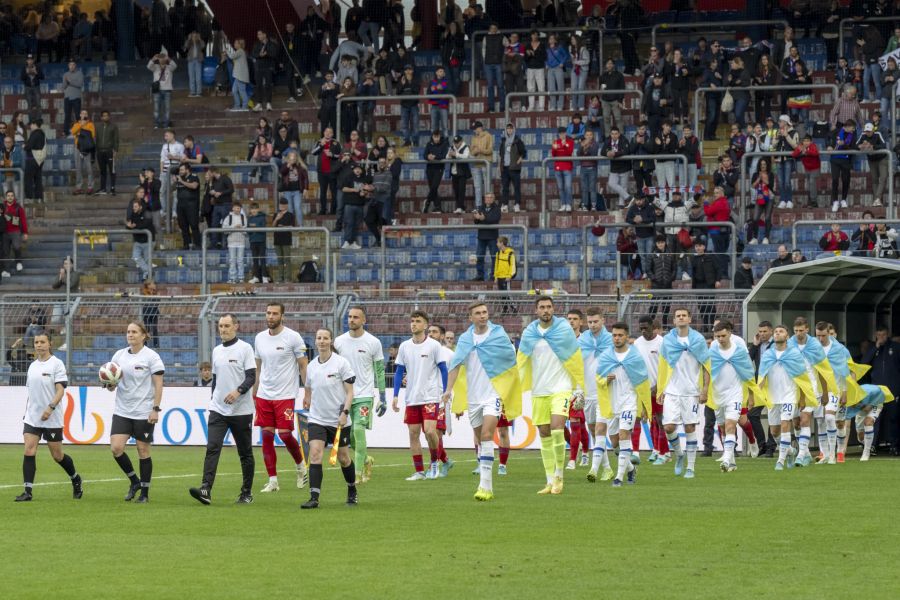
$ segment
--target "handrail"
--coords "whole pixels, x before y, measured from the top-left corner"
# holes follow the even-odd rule
[[[663,297],[668,296],[672,297],[698,295],[707,296],[724,296],[729,295],[746,297],[750,291],[749,289],[726,288],[690,289],[674,288],[665,290],[659,289],[651,289],[643,291],[633,292],[625,295],[619,302],[618,307],[620,319],[625,319],[626,313],[631,302],[641,299],[651,300],[655,296]],[[742,314],[742,327],[746,327],[745,314]]]
[[[587,96],[598,95],[602,97],[604,95],[623,95],[632,94],[638,96],[642,105],[644,93],[641,89],[623,89],[621,90],[582,90],[574,91],[570,90],[555,92],[510,92],[506,94],[505,99],[505,112],[504,110],[505,123],[510,123],[510,116],[511,98],[518,97],[528,97],[535,96],[539,97],[560,96]]]
[[[13,172],[19,176],[14,179],[14,184],[16,191],[16,197],[20,202],[24,202],[24,169],[20,168],[14,168],[0,168],[0,174]],[[2,180],[6,180],[4,176]]]
[[[742,215],[746,205],[746,195],[748,186],[744,186],[746,171],[747,159],[754,157],[784,157],[793,158],[792,152],[762,152],[757,151],[745,153],[741,159],[738,186],[739,196],[738,214]],[[874,154],[881,154],[886,156],[888,160],[893,161],[893,152],[887,148],[868,152],[859,150],[819,150],[819,156],[847,155],[856,156],[861,155],[868,156]],[[893,176],[888,176],[888,201],[886,205],[887,218],[891,219],[895,218],[894,189]],[[776,169],[773,163],[772,168],[773,175]]]
[[[425,164],[425,165],[438,163],[449,164],[472,164],[476,163],[485,165],[487,176],[489,181],[492,181],[492,161],[485,158],[471,158],[459,158],[453,159],[447,158],[434,161],[430,161],[426,159],[402,159],[403,163],[412,165]],[[374,161],[366,161],[371,164]]]
[[[387,262],[387,239],[390,232],[399,231],[409,231],[464,230],[468,231],[482,229],[495,229],[499,231],[505,229],[522,229],[523,235],[522,261],[523,265],[523,287],[527,289],[529,285],[529,259],[528,238],[529,230],[527,226],[519,224],[509,224],[481,225],[474,224],[470,225],[429,225],[407,226],[382,226],[381,265],[380,271],[381,293],[383,298],[387,296],[387,278],[386,274]]]
[[[894,221],[883,219],[871,219],[867,220],[859,219],[837,219],[833,220],[823,219],[815,219],[811,220],[800,220],[796,221],[792,224],[791,231],[792,249],[798,248],[797,231],[798,227],[810,225],[814,226],[819,225],[829,225],[833,224],[848,225],[875,224],[880,223],[889,224]]]
[[[215,228],[208,228],[201,232],[201,263],[201,290],[204,295],[209,293],[207,274],[208,235],[212,233],[223,234],[238,233],[258,233],[281,232],[285,233],[304,232],[324,233],[325,257],[325,290],[330,290],[332,283],[330,274],[331,256],[330,231],[325,227],[249,227],[239,231],[233,229]]]
[[[346,96],[338,99],[336,104],[335,139],[341,142],[341,102],[376,102],[380,100],[408,100],[447,99],[452,106],[451,114],[452,116],[452,133],[455,137],[457,130],[458,108],[458,101],[455,95],[447,93],[443,94],[391,95],[367,96]]]
[[[88,230],[74,229],[72,236],[72,252],[71,259],[73,271],[77,270],[78,266],[77,259],[78,237],[83,235],[90,236],[107,236],[107,239],[110,234],[144,234],[148,236],[149,249],[148,258],[148,270],[150,278],[152,280],[153,268],[153,248],[155,238],[149,229],[106,229]],[[159,232],[155,233],[158,237]],[[109,239],[106,243],[109,244]]]
[[[759,20],[737,21],[700,22],[680,23],[659,23],[652,26],[651,31],[651,45],[656,46],[656,34],[658,29],[709,29],[716,30],[725,27],[740,27],[760,25],[782,25],[785,30],[790,27],[789,21],[782,19],[775,20]]]
[[[892,87],[892,103],[890,112],[891,126],[891,149],[895,148],[897,144],[897,132],[896,128],[897,112],[897,84],[895,83]]]
[[[530,31],[536,31],[541,34],[546,33],[587,32],[594,28],[586,26],[556,27],[547,27],[538,29],[520,28],[500,29],[495,34],[511,34],[515,33],[520,35],[520,41],[524,46],[527,41],[523,36],[530,35]],[[470,97],[476,97],[476,83],[478,79],[476,75],[476,53],[481,45],[478,38],[492,34],[487,30],[479,30],[472,33],[471,46],[470,75],[469,90]],[[603,42],[605,23],[605,18],[599,20],[596,29],[599,33],[598,51],[599,55],[599,64],[602,69],[604,63],[603,58]]]
[[[749,92],[754,92],[762,90],[767,91],[783,91],[793,89],[791,88],[812,90],[815,89],[830,89],[834,92],[835,102],[839,94],[839,87],[835,84],[819,84],[812,83],[808,84],[788,85],[754,85],[746,88],[735,86],[730,86],[714,87],[704,86],[698,87],[695,91],[693,99],[694,131],[696,136],[699,132],[700,117],[699,112],[699,99],[701,95],[710,92],[723,92],[731,90],[743,90]],[[700,138],[701,150],[703,142],[702,136],[698,136]]]
[[[686,183],[687,177],[688,158],[682,154],[655,154],[653,155],[624,155],[613,159],[603,156],[590,156],[552,157],[552,156],[541,158],[541,165],[542,169],[541,178],[541,227],[548,227],[549,220],[547,212],[547,203],[546,199],[547,193],[547,162],[554,162],[586,161],[593,162],[618,160],[645,160],[649,161],[662,160],[681,160],[684,164],[683,179]]]
[[[878,22],[896,22],[900,21],[900,16],[883,16],[879,17],[864,17],[860,19],[850,17],[842,19],[839,23],[839,33],[838,56],[844,56],[844,32],[847,23],[864,24]]]

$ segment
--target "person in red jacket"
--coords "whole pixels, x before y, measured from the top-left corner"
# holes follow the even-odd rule
[[[627,280],[641,279],[641,264],[638,252],[635,229],[629,226],[619,229],[616,241],[616,248],[620,255],[620,265],[625,268]]]
[[[817,180],[820,174],[821,162],[818,148],[809,134],[803,137],[802,143],[793,150],[792,154],[795,159],[799,159],[806,177],[808,194],[808,199],[807,208],[817,208]]]
[[[573,163],[570,161],[554,161],[554,169],[560,201],[559,212],[572,212],[572,185]],[[565,127],[558,127],[558,139],[553,142],[551,149],[551,155],[554,157],[569,157],[573,156],[575,147],[574,140],[567,135],[567,131]]]
[[[11,252],[15,255],[15,268],[17,272],[22,271],[22,242],[28,240],[28,232],[26,216],[23,207],[18,203],[13,191],[7,191],[5,195],[5,202],[2,209],[3,221],[2,225],[6,234],[3,236],[2,251],[2,277],[6,278],[11,276],[12,265]]]
[[[719,279],[729,279],[728,270],[728,259],[727,255],[730,242],[731,232],[727,227],[709,226],[708,231],[709,237],[719,269]],[[703,203],[703,209],[707,222],[727,222],[731,220],[731,208],[722,186],[716,186],[713,191],[714,200],[710,203],[707,197]]]
[[[832,223],[829,231],[826,232],[819,241],[819,246],[824,252],[829,253],[839,254],[846,251],[850,248],[850,240],[846,233],[842,232],[840,223]]]

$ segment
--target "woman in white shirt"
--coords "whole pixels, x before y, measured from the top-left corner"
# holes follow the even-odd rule
[[[348,488],[347,505],[357,505],[356,475],[349,448],[351,431],[349,415],[353,399],[353,386],[355,375],[348,361],[334,352],[332,331],[323,328],[317,331],[315,340],[318,356],[308,365],[304,394],[304,409],[309,411],[309,429],[310,465],[309,469],[311,498],[300,508],[305,509],[318,508],[323,474],[322,461],[324,450],[327,444],[334,441],[340,428],[338,442],[338,458]]]
[[[69,475],[73,488],[73,498],[78,499],[82,498],[82,478],[77,474],[73,461],[62,449],[63,431],[63,418],[62,411],[56,411],[62,400],[67,382],[66,367],[60,359],[52,355],[50,335],[42,331],[33,336],[35,359],[29,367],[26,380],[27,396],[23,435],[24,441],[23,475],[24,483],[24,492],[15,498],[15,502],[32,501],[32,489],[36,472],[36,454],[41,438],[45,440],[52,457]]]
[[[117,351],[111,360],[121,368],[121,379],[117,385],[106,386],[108,390],[116,392],[114,411],[110,434],[110,445],[114,458],[130,481],[130,488],[124,499],[130,502],[140,490],[139,503],[149,502],[149,490],[152,473],[152,461],[150,453],[155,425],[159,420],[163,385],[164,365],[157,353],[145,345],[150,339],[145,325],[133,321],[127,325],[126,336],[128,347]],[[134,471],[131,460],[125,452],[127,441],[134,437],[140,462],[140,478]]]

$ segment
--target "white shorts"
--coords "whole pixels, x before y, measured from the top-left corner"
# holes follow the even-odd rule
[[[637,419],[637,406],[627,406],[625,410],[615,413],[613,418],[609,420],[607,435],[611,437],[619,434],[620,429],[628,431],[633,430],[635,422]]]
[[[837,413],[839,408],[839,397],[829,392],[828,397],[828,402],[825,404],[821,404],[814,409],[814,414],[815,418],[824,418],[826,412]]]
[[[873,407],[868,413],[860,412],[855,417],[855,423],[857,431],[863,431],[865,426],[864,422],[867,416],[877,420],[880,415],[882,409],[881,405]]]
[[[502,403],[500,398],[497,397],[488,401],[468,406],[468,417],[470,424],[473,428],[481,426],[485,416],[491,416],[499,418],[502,412]]]
[[[742,401],[728,401],[720,405],[715,411],[717,425],[721,426],[725,424],[726,421],[732,421],[737,422],[740,418],[742,406]]]
[[[598,422],[599,413],[598,400],[597,398],[586,398],[584,406],[585,423],[592,424]]]
[[[665,393],[663,407],[663,425],[673,424],[692,425],[696,425],[700,421],[699,398],[696,396],[676,396]]]
[[[781,406],[781,421],[789,421],[800,416],[801,413],[812,413],[815,411],[815,407],[808,406],[801,409],[800,408],[798,403],[783,403]]]
[[[836,420],[839,421],[844,421],[846,420],[846,416],[847,410],[846,406],[838,406],[838,408],[836,414]]]

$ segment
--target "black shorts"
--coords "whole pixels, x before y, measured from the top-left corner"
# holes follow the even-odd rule
[[[155,424],[151,424],[145,419],[132,419],[114,414],[110,431],[110,435],[128,435],[141,442],[152,443],[155,426]]]
[[[23,433],[35,435],[43,439],[48,442],[63,442],[63,428],[44,428],[34,427],[26,423],[24,424]]]
[[[308,427],[308,434],[310,442],[316,440],[325,442],[326,447],[333,443],[337,431],[337,427],[321,425],[310,423]],[[351,428],[346,426],[341,429],[338,447],[346,447],[350,445],[350,438]]]

